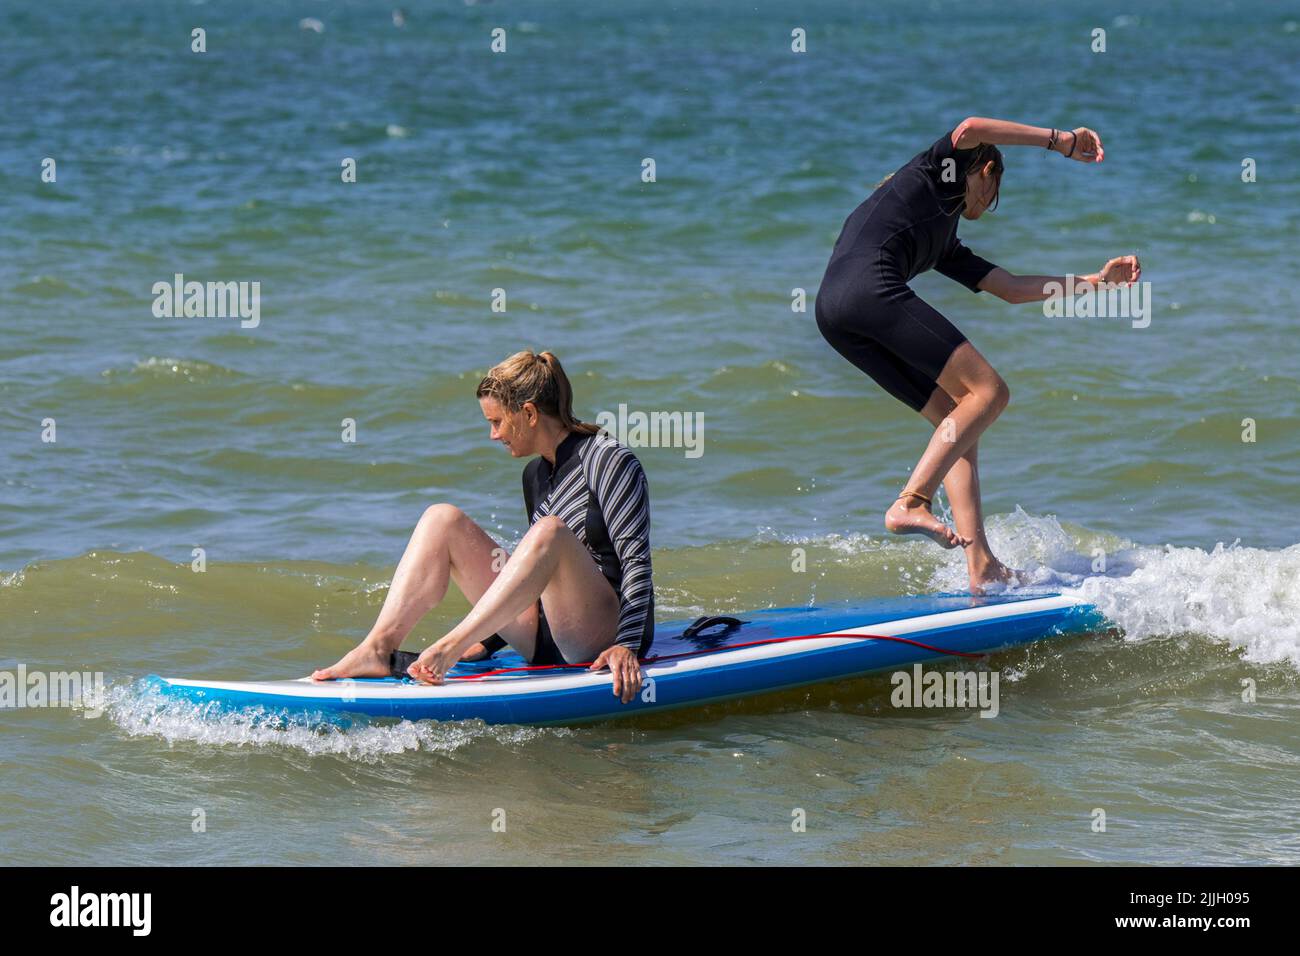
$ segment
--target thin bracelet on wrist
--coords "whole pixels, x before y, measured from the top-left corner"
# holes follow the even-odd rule
[[[1077,145],[1077,133],[1071,131],[1072,135],[1072,143],[1070,151],[1066,154],[1065,153],[1066,158],[1070,158],[1073,154]]]

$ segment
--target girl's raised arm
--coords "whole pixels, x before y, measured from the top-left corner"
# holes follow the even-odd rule
[[[1035,127],[1009,121],[982,117],[969,117],[957,126],[952,135],[953,148],[969,149],[982,144],[1036,146],[1047,148],[1081,162],[1100,162],[1104,157],[1104,150],[1099,135],[1085,127],[1069,130]]]

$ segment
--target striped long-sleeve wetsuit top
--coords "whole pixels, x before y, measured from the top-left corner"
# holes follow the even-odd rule
[[[554,469],[544,457],[535,458],[523,471],[523,491],[530,526],[544,516],[555,515],[584,544],[619,596],[620,612],[616,641],[644,657],[654,636],[654,624],[648,488],[644,472],[634,453],[603,432],[593,435],[572,432],[557,446]]]

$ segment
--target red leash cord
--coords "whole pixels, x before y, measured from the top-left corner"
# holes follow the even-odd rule
[[[827,638],[848,638],[887,641],[906,644],[942,655],[975,658],[984,657],[983,653],[961,652],[940,648],[907,638],[883,635],[827,634],[822,633],[765,639],[667,655],[661,655],[644,659],[640,664],[650,664],[663,661],[698,656],[737,649],[804,640]],[[593,662],[571,664],[549,665],[534,665],[511,668],[503,668],[470,675],[446,675],[448,679],[466,681],[513,673],[589,668]]]

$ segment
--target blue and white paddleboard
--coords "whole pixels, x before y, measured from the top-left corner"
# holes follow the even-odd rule
[[[328,723],[347,713],[389,718],[451,720],[480,719],[489,723],[566,724],[634,715],[752,695],[930,662],[955,655],[977,656],[1055,636],[1097,631],[1105,621],[1093,607],[1065,595],[980,597],[949,595],[885,599],[866,603],[753,611],[739,615],[742,623],[693,629],[684,622],[662,624],[643,670],[645,685],[639,697],[625,705],[613,696],[609,672],[590,672],[583,668],[527,668],[519,655],[504,652],[487,661],[457,665],[442,686],[428,686],[397,678],[313,682],[309,679],[247,682],[148,678],[165,695],[224,708],[257,708]]]

